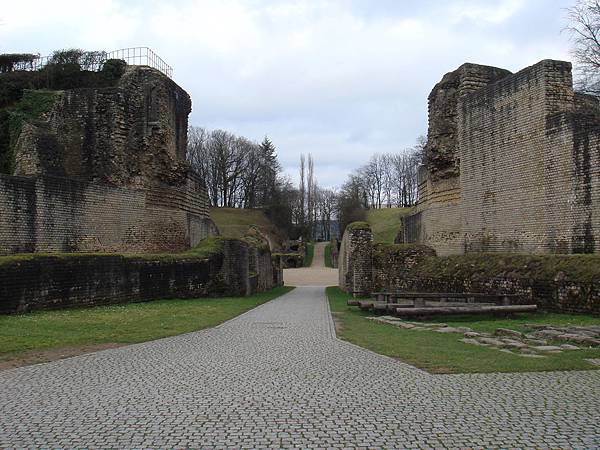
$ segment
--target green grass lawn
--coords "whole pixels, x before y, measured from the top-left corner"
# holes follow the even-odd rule
[[[434,373],[528,372],[533,371],[568,370],[582,370],[598,368],[583,359],[590,358],[600,358],[600,349],[566,351],[559,354],[551,354],[542,359],[529,358],[460,342],[462,334],[407,330],[367,320],[373,313],[361,311],[357,308],[347,306],[346,301],[351,297],[336,287],[328,287],[327,292],[332,313],[335,321],[338,337],[381,354],[392,357]],[[584,315],[552,314],[523,314],[514,319],[500,319],[489,317],[454,318],[442,322],[452,325],[468,326],[476,331],[492,331],[500,327],[522,330],[526,330],[526,323],[539,323],[559,325],[574,324],[600,324],[600,319]]]
[[[368,211],[366,220],[371,227],[374,238],[374,242],[393,244],[396,236],[400,228],[401,222],[401,218],[409,213],[412,208],[385,208],[381,209],[372,209]]]
[[[108,306],[35,312],[20,315],[0,316],[0,362],[20,357],[28,352],[108,343],[125,344],[141,342],[181,334],[215,326],[255,307],[286,293],[294,288],[286,287],[278,287],[269,291],[242,298],[209,298],[178,300],[158,300],[150,302]]]
[[[306,256],[304,260],[304,267],[310,267],[312,264],[313,259],[314,255],[314,243],[312,242],[307,242],[306,245]]]
[[[325,267],[329,268],[333,268],[332,253],[332,244],[328,243],[325,248],[324,251],[324,261]]]

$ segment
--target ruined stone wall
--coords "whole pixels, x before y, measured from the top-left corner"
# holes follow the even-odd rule
[[[206,205],[197,202],[196,193],[183,191],[170,187],[164,187],[159,193],[142,189],[120,188],[108,185],[49,176],[27,177],[0,175],[0,255],[27,252],[71,252],[76,251],[131,252],[135,253],[173,251],[182,251],[196,245],[207,236],[215,234],[214,224],[207,218]],[[159,197],[164,200],[167,195],[173,198],[162,205],[155,199]],[[170,207],[177,202],[178,207]]]
[[[361,241],[361,254],[370,254],[372,258],[357,258],[352,262],[353,253],[348,254],[348,239],[345,248],[345,263],[340,266],[340,287],[347,292],[355,292],[355,274],[360,274],[371,281],[369,286],[361,285],[361,293],[405,291],[410,292],[453,292],[460,293],[471,292],[497,294],[505,293],[518,296],[511,301],[516,304],[537,304],[539,308],[548,311],[571,313],[582,313],[600,315],[600,280],[597,270],[584,271],[581,266],[598,265],[598,257],[587,255],[549,255],[545,256],[525,255],[482,255],[472,254],[447,257],[436,257],[433,249],[422,245],[410,245],[370,244]],[[371,247],[371,251],[365,250],[364,246]]]
[[[248,257],[251,247],[239,240],[225,240],[222,251],[206,258],[191,256],[142,258],[117,255],[100,255],[78,254],[59,256],[39,256],[0,261],[0,314],[5,314],[46,309],[148,301],[158,299],[233,296],[242,296],[267,290],[282,285],[282,270],[275,270],[263,252],[253,275],[249,270],[251,263]],[[261,280],[253,284],[253,279]]]
[[[54,106],[39,120],[24,124],[15,149],[16,177],[1,176],[0,181],[0,206],[5,213],[0,218],[0,254],[17,252],[120,251],[134,252],[179,251],[192,247],[209,235],[219,234],[208,213],[208,198],[203,180],[191,170],[185,160],[188,118],[191,107],[189,95],[169,78],[151,67],[135,66],[128,68],[115,87],[74,89],[57,92]]]
[[[191,101],[188,94],[172,80],[151,67],[135,66],[128,68],[116,87],[75,89],[60,92],[52,109],[43,119],[26,125],[17,142],[15,175],[48,175],[63,176],[121,186],[145,186],[161,183],[180,186],[186,183],[187,168],[184,162],[187,142],[188,115],[191,110]]]
[[[338,261],[339,287],[344,291],[358,296],[369,295],[372,290],[372,265],[373,235],[368,223],[356,222],[348,226],[345,231],[340,246],[339,257]]]
[[[275,285],[283,285],[283,280],[279,275],[283,273],[280,258],[272,255],[268,249],[264,248],[251,247],[249,251],[249,291],[253,293],[263,291]]]
[[[600,153],[596,150],[599,146],[600,110],[597,100],[573,92],[570,63],[547,60],[514,74],[498,69],[468,64],[445,76],[430,94],[429,130],[425,164],[419,175],[419,202],[413,214],[405,220],[405,242],[423,243],[434,248],[440,256],[468,252],[573,253],[587,253],[599,251],[600,227]]]
[[[464,64],[458,69],[445,75],[441,81],[434,87],[428,98],[429,110],[429,120],[428,139],[425,149],[425,166],[419,171],[419,201],[413,217],[407,219],[407,242],[421,242],[434,247],[440,255],[458,253],[462,251],[463,246],[461,229],[460,155],[458,147],[458,102],[469,94],[510,74],[507,70],[473,64]]]
[[[508,70],[474,64],[466,63],[461,66],[455,71],[446,74],[442,79],[432,90],[428,98],[428,116],[429,122],[427,143],[425,147],[425,162],[431,181],[456,177],[460,172],[460,155],[458,151],[458,141],[457,129],[458,113],[457,106],[459,101],[467,95],[510,74]],[[446,189],[435,189],[438,191]]]
[[[523,70],[464,98],[459,105],[459,145],[461,156],[462,227],[466,251],[490,251],[536,253],[568,253],[591,252],[596,250],[595,242],[600,236],[599,218],[600,210],[600,156],[597,151],[593,151],[598,127],[593,117],[586,125],[581,113],[577,112],[572,86],[571,67],[569,63],[547,60]]]

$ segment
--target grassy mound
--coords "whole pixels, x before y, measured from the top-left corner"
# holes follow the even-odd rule
[[[372,209],[367,212],[367,220],[373,232],[374,242],[385,243],[394,243],[394,240],[401,226],[401,218],[405,216],[410,212],[411,208],[386,208],[382,209]]]
[[[281,247],[285,238],[281,232],[271,221],[262,210],[257,209],[219,208],[210,208],[210,216],[217,226],[222,236],[228,238],[236,238],[241,239],[246,235],[251,226],[256,225],[262,233],[268,237],[272,248],[276,248]]]

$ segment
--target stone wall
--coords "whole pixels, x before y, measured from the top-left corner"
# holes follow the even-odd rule
[[[567,273],[565,267],[571,267],[578,271],[577,265],[598,264],[600,260],[589,261],[584,256],[549,256],[541,260],[535,256],[517,255],[512,259],[501,255],[481,255],[446,257],[435,257],[432,249],[418,245],[382,245],[374,250],[372,290],[377,291],[392,291],[401,290],[413,292],[472,292],[496,294],[506,293],[519,296],[511,301],[517,304],[537,304],[539,308],[546,311],[600,315],[600,276],[585,277]],[[541,270],[540,265],[546,265],[546,270]]]
[[[594,131],[582,133],[578,131],[570,64],[556,61],[543,61],[537,65],[510,76],[464,99],[459,108],[459,130],[461,145],[461,183],[464,239],[466,251],[511,251],[531,253],[578,253],[595,251],[595,242],[600,236],[600,227],[594,225],[600,219],[592,213],[600,208],[600,201],[596,200],[594,209],[592,198],[600,199],[600,155],[585,147],[582,141],[593,139]]]
[[[417,242],[429,245],[442,255],[476,252],[565,253],[589,253],[599,251],[600,223],[600,153],[593,150],[599,146],[600,109],[596,100],[574,93],[572,88],[571,65],[564,62],[547,60],[514,74],[494,68],[466,65],[448,75],[435,87],[430,96],[430,124],[426,155],[426,166],[420,176],[419,192],[420,198],[414,215],[406,220],[405,231],[407,242]],[[477,73],[478,83],[465,83],[470,86],[460,95],[460,87],[465,73]]]
[[[76,89],[57,91],[57,99],[52,108],[41,120],[26,124],[17,141],[15,175],[29,176],[42,174],[68,177],[121,186],[145,186],[161,183],[172,185],[182,185],[186,183],[187,166],[184,162],[187,143],[188,116],[191,110],[190,96],[172,80],[155,69],[143,66],[129,66],[116,87]]]
[[[345,231],[340,246],[338,259],[339,287],[346,292],[351,293],[357,296],[368,295],[372,290],[372,252],[373,234],[368,224],[363,222],[356,222],[349,225]]]
[[[472,254],[443,257],[437,257],[431,247],[415,244],[404,245],[372,244],[366,238],[366,230],[361,230],[362,237],[359,245],[349,245],[351,233],[345,233],[346,246],[342,240],[344,259],[340,259],[340,287],[346,292],[364,295],[380,291],[439,292],[471,292],[497,294],[503,293],[518,295],[512,302],[524,304],[536,303],[541,309],[554,312],[600,314],[600,269],[582,271],[583,267],[600,267],[600,260],[597,256],[577,255],[570,256],[560,255],[537,256],[531,255]],[[363,257],[370,254],[370,259]]]
[[[223,240],[223,250],[205,258],[183,255],[164,257],[128,257],[120,255],[100,255],[80,254],[30,257],[18,256],[0,261],[0,313],[4,314],[45,309],[147,301],[156,299],[189,298],[212,296],[242,296],[266,290],[282,284],[282,273],[277,261],[272,262],[268,251],[257,251],[241,240]],[[260,259],[252,261],[252,253]]]
[[[73,89],[56,92],[56,99],[51,109],[38,120],[24,123],[15,148],[16,176],[0,175],[0,255],[21,252],[65,252],[88,251],[144,253],[162,251],[176,252],[189,249],[206,237],[219,233],[208,215],[208,198],[203,180],[191,170],[185,160],[188,118],[191,106],[189,95],[171,79],[154,69],[142,66],[130,66],[115,87]]]
[[[25,177],[0,175],[0,255],[27,252],[75,252],[79,251],[126,252],[136,253],[172,251],[184,251],[196,245],[203,239],[218,232],[208,216],[202,195],[190,190],[186,191],[169,186],[155,187],[151,190],[114,187],[110,185],[49,176]]]

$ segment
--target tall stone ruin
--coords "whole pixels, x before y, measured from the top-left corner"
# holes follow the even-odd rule
[[[24,123],[15,147],[15,172],[11,175],[0,174],[0,253],[76,251],[133,252],[178,251],[188,249],[216,230],[208,215],[208,200],[203,182],[185,162],[188,118],[191,108],[190,96],[172,80],[157,70],[146,66],[129,66],[115,87],[73,89],[56,92],[56,99],[52,107],[39,121]]]
[[[499,68],[467,64],[448,74],[434,88],[429,97],[429,126],[424,165],[419,172],[419,201],[414,213],[405,220],[405,238],[407,242],[419,242],[433,247],[439,255],[486,251],[532,253],[592,253],[600,250],[600,108],[596,98],[574,92],[570,62],[545,60],[514,74]]]

